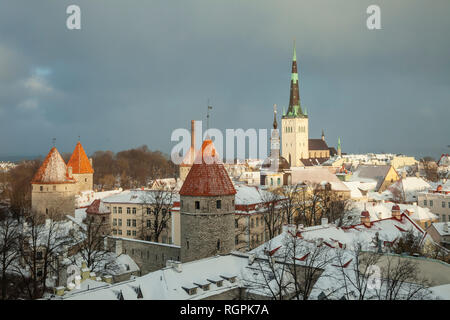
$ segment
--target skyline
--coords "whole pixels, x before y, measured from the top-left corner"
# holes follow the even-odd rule
[[[205,1],[173,2],[154,1],[144,4],[132,1],[125,5],[117,1],[73,1],[29,3],[22,1],[7,1],[0,14],[0,157],[45,155],[52,146],[53,137],[60,152],[72,152],[79,135],[88,155],[97,150],[119,151],[145,145],[168,154],[176,143],[170,141],[171,132],[179,127],[189,129],[190,119],[205,121],[208,98],[213,107],[210,126],[221,130],[242,128],[271,129],[273,103],[287,110],[293,39],[296,39],[301,102],[308,110],[311,138],[319,138],[323,128],[328,145],[336,147],[339,136],[345,153],[401,153],[418,157],[429,156],[436,158],[449,151],[450,85],[450,41],[445,32],[450,26],[445,12],[450,12],[450,3],[437,0],[431,9],[419,1],[380,2],[382,13],[382,30],[369,31],[365,26],[367,1],[349,1],[343,4],[323,0],[318,4],[281,1],[275,5],[267,1],[242,3],[234,1],[212,5]],[[65,28],[65,8],[72,3],[79,5],[82,11],[82,30],[70,31]],[[23,20],[14,19],[20,11]]]

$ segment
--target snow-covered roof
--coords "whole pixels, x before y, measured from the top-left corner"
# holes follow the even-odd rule
[[[122,203],[137,204],[152,203],[150,202],[156,198],[154,197],[159,197],[168,199],[172,196],[172,202],[179,201],[179,193],[173,193],[155,190],[127,190],[104,198],[101,200],[105,203]]]
[[[394,194],[399,191],[406,202],[412,202],[417,201],[417,194],[422,191],[427,190],[432,186],[423,179],[418,177],[407,177],[399,180],[387,188]]]
[[[370,214],[371,221],[375,220],[391,218],[392,216],[392,206],[395,204],[390,202],[368,203],[355,202],[352,209],[351,213],[354,218],[353,223],[359,221],[360,214],[363,210],[367,210]],[[431,212],[429,208],[421,207],[416,204],[397,204],[402,212],[408,209],[409,213],[409,217],[415,221],[432,220],[437,218],[437,216]]]
[[[450,232],[448,231],[450,228],[450,222],[436,222],[432,224],[436,230],[439,234],[441,236],[450,236]],[[444,229],[444,226],[446,223],[448,228],[446,232]]]
[[[102,199],[109,196],[123,192],[122,188],[120,188],[116,190],[103,191],[99,192],[91,191],[85,191],[81,192],[81,194],[76,196],[75,203],[76,201],[76,207],[81,208],[79,207],[84,207],[90,205],[94,200],[98,199]]]
[[[331,184],[332,190],[337,191],[351,191],[336,175],[331,173],[327,168],[321,167],[293,167],[291,173],[291,180],[293,184],[300,183],[307,183],[320,184],[323,182],[327,182]]]
[[[71,295],[63,298],[70,300],[119,300],[118,296],[121,292],[124,300],[134,300],[138,299],[137,288],[140,288],[143,300],[195,300],[202,299],[239,287],[241,283],[239,278],[248,262],[248,256],[239,253],[220,256],[216,256],[181,264],[181,272],[170,266],[162,269],[131,280]],[[197,284],[210,283],[209,290],[204,290]],[[230,275],[236,276],[236,281],[232,282],[224,278]],[[223,280],[222,286],[218,286],[214,279]],[[186,289],[196,289],[195,293],[191,295]]]

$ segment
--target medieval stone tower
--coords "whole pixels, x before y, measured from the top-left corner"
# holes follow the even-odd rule
[[[54,146],[50,151],[37,172],[31,181],[32,189],[32,211],[35,215],[56,220],[68,214],[73,215],[75,208],[75,195],[77,191],[76,181],[68,169],[63,159],[57,149]]]
[[[181,261],[186,262],[200,259],[218,254],[225,254],[234,250],[235,240],[234,212],[236,191],[217,153],[211,140],[205,140],[196,156],[196,160],[189,172],[180,191],[180,220],[181,230],[180,234],[181,254]]]
[[[93,190],[93,175],[94,171],[92,167],[92,159],[88,159],[88,158],[79,140],[76,146],[68,163],[67,162],[68,171],[71,172],[76,181],[77,192],[80,192],[89,190]]]
[[[291,77],[289,107],[287,113],[283,114],[282,119],[282,156],[289,162],[292,167],[303,166],[301,159],[308,159],[309,155],[308,118],[306,108],[303,111],[300,102],[297,65],[295,42],[294,47]]]

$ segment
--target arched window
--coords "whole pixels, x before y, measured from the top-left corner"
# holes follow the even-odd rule
[[[221,246],[220,240],[219,238],[217,241],[217,250],[220,250],[220,244]]]

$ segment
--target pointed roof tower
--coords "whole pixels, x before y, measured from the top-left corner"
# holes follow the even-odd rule
[[[236,194],[236,191],[231,180],[214,147],[212,140],[206,139],[203,143],[201,149],[197,154],[194,163],[187,176],[179,192],[180,195],[185,196],[212,196],[231,195]]]
[[[299,90],[298,79],[298,75],[296,55],[296,51],[295,40],[294,41],[294,46],[292,62],[291,80],[290,91],[290,97],[288,110],[287,115],[289,117],[302,117],[306,115],[302,111],[300,101]]]
[[[67,167],[62,157],[58,151],[54,146],[48,154],[40,167],[33,178],[31,184],[52,184],[69,183],[73,183],[76,181],[71,177],[69,177]]]
[[[80,142],[79,140],[67,165],[68,167],[72,167],[72,173],[75,174],[89,174],[94,173],[94,171],[90,162]]]

